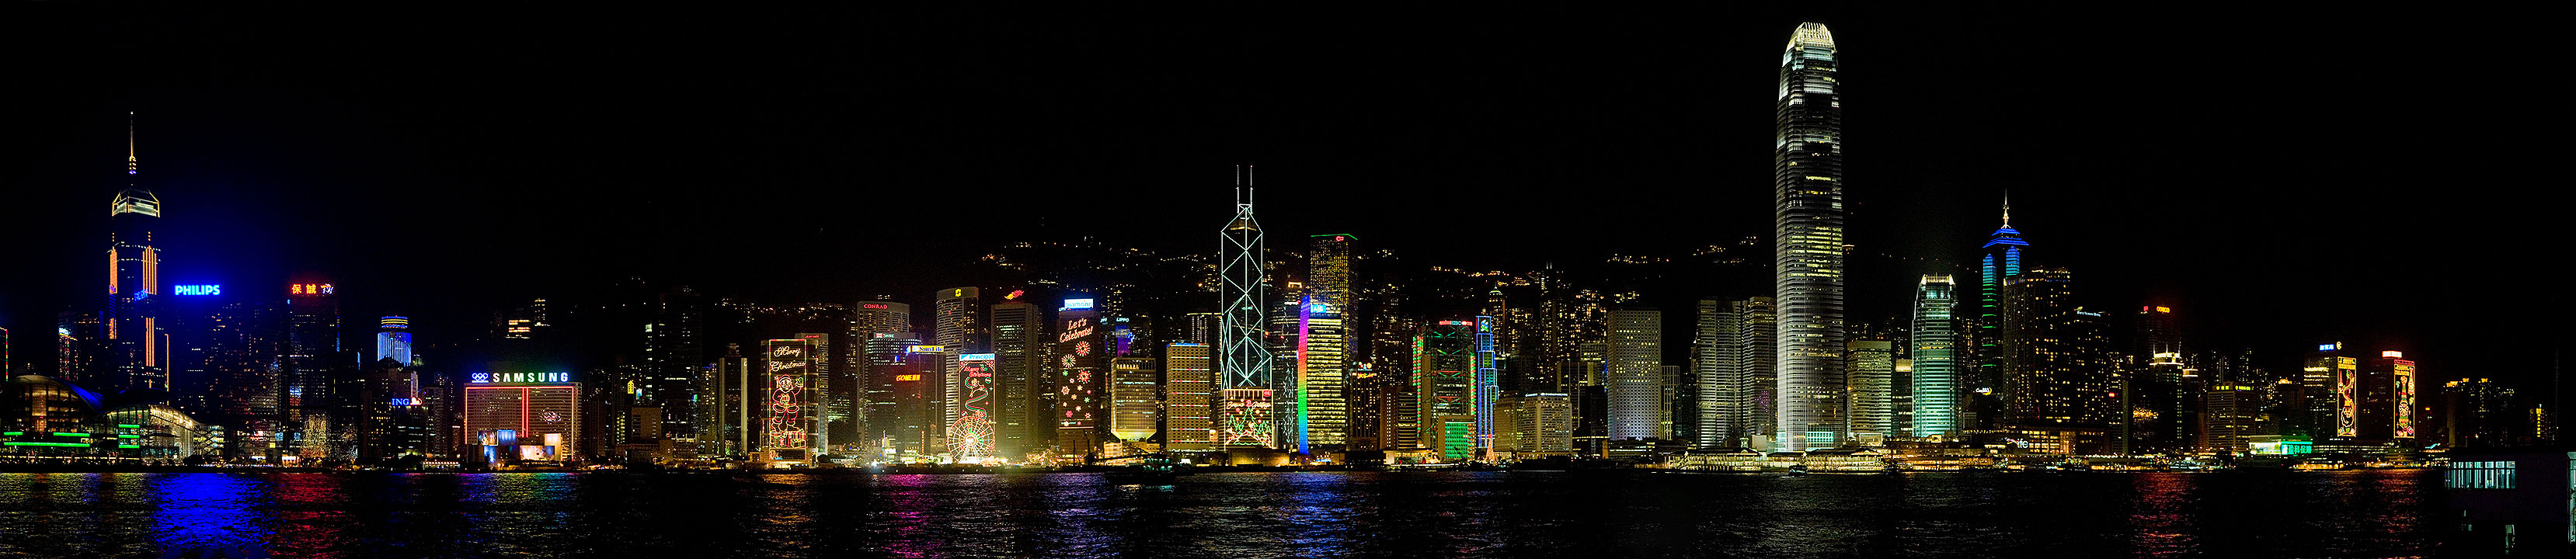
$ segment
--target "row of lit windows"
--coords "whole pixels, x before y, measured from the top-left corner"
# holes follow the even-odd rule
[[[2476,462],[2454,462],[2444,476],[2447,489],[2515,489],[2515,461],[2478,461]]]

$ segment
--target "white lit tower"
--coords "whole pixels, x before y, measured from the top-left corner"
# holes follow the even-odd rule
[[[162,295],[158,275],[159,254],[152,234],[163,209],[155,194],[134,184],[138,171],[133,139],[132,116],[129,112],[129,155],[126,163],[129,186],[114,197],[111,207],[112,234],[111,239],[108,313],[104,335],[111,349],[112,373],[91,383],[109,392],[142,389],[170,390],[167,341],[154,310],[160,305],[151,298]]]
[[[1783,450],[1798,451],[1838,446],[1846,437],[1844,408],[1846,334],[1843,329],[1843,279],[1846,214],[1840,152],[1840,114],[1835,43],[1825,25],[1808,21],[1799,25],[1783,54],[1776,109],[1775,166],[1775,277],[1778,340],[1779,442]]]
[[[1219,354],[1221,383],[1216,437],[1218,447],[1273,447],[1276,442],[1272,413],[1272,356],[1265,343],[1266,259],[1262,231],[1255,218],[1250,187],[1239,189],[1235,216],[1220,232],[1219,272],[1220,326]],[[1237,170],[1248,174],[1248,166]]]

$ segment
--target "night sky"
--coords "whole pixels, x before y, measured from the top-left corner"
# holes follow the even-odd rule
[[[1259,165],[1260,213],[1278,251],[1309,233],[1348,232],[1431,264],[1518,270],[1620,254],[1674,254],[1771,230],[1770,139],[1779,49],[1800,19],[1827,21],[1842,50],[1852,240],[1861,252],[1965,264],[1995,222],[2004,190],[2039,263],[2071,267],[2090,306],[2174,305],[2208,338],[2286,358],[2322,340],[2410,351],[2431,378],[2501,377],[2539,390],[2568,331],[2565,288],[2543,288],[2569,235],[2545,223],[2561,200],[2522,168],[2557,159],[2523,138],[2557,116],[2554,90],[2523,91],[2550,66],[2539,31],[2494,13],[2071,12],[2059,7],[1804,6],[1800,11],[1408,11],[1301,7],[1238,11],[697,12],[513,7],[475,15],[320,6],[251,9],[85,3],[16,3],[0,16],[12,100],[0,110],[0,319],[25,354],[64,306],[100,301],[108,199],[120,188],[126,111],[140,112],[142,182],[165,202],[163,282],[277,287],[289,273],[322,273],[342,285],[352,316],[492,309],[634,274],[763,300],[847,302],[888,292],[921,300],[944,272],[1005,241],[1083,236],[1170,252],[1214,252],[1239,162]],[[1851,285],[1861,315],[1894,314],[1911,284]]]

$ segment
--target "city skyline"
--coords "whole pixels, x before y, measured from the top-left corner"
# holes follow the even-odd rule
[[[908,263],[906,279],[814,268],[761,281],[707,274],[703,262],[720,261],[726,235],[611,243],[591,232],[574,233],[601,247],[597,260],[552,261],[534,258],[538,248],[473,241],[489,232],[457,231],[455,242],[436,235],[411,235],[414,251],[390,252],[332,248],[338,243],[363,243],[365,228],[348,216],[367,213],[316,211],[318,200],[348,200],[393,213],[395,223],[440,223],[439,215],[452,215],[505,230],[523,226],[533,236],[562,231],[615,231],[620,220],[571,220],[531,212],[541,207],[570,207],[583,200],[625,210],[667,206],[660,195],[634,196],[577,194],[578,189],[507,182],[459,181],[472,170],[461,163],[434,173],[450,190],[472,200],[500,201],[501,192],[518,192],[524,203],[494,205],[519,208],[494,213],[483,204],[459,207],[435,194],[412,196],[394,185],[428,186],[417,177],[326,170],[386,159],[366,152],[404,152],[394,146],[430,146],[456,136],[453,129],[430,125],[409,133],[392,125],[417,122],[419,108],[378,88],[362,87],[341,91],[317,87],[302,74],[268,69],[284,99],[340,99],[339,113],[291,107],[207,79],[209,70],[181,64],[159,83],[125,82],[124,91],[104,101],[89,98],[75,105],[93,110],[28,115],[26,121],[64,141],[29,146],[17,177],[31,203],[11,205],[8,223],[32,270],[76,266],[93,258],[86,249],[105,216],[90,217],[98,199],[114,192],[115,154],[127,142],[122,125],[126,112],[139,112],[134,150],[154,168],[146,179],[170,182],[147,185],[169,204],[173,215],[162,220],[167,267],[168,283],[216,283],[259,289],[282,285],[290,274],[319,273],[365,288],[343,296],[353,315],[425,315],[423,329],[451,328],[460,317],[437,317],[418,308],[493,307],[521,299],[549,296],[630,275],[701,287],[711,292],[776,302],[855,300],[969,283],[963,280],[910,279],[919,276],[961,275],[952,269],[997,245],[1021,240],[1097,238],[1177,254],[1204,249],[1189,245],[1159,246],[1156,231],[1191,229],[1186,219],[1168,219],[1170,230],[1157,225],[1095,230],[1066,225],[1080,221],[1035,210],[1031,219],[947,235],[923,235],[917,218],[883,217],[860,221],[807,218],[787,221],[818,221],[818,234],[835,237],[904,239],[899,243],[857,243],[852,248]],[[2354,277],[2365,263],[2382,260],[2421,260],[2434,253],[2431,242],[2403,227],[2347,227],[2329,224],[2366,220],[2370,215],[2413,216],[2421,224],[2474,215],[2461,203],[2420,195],[2400,195],[2384,186],[2355,189],[2358,194],[2320,194],[2315,190],[2335,181],[2322,178],[2252,191],[2174,181],[2150,189],[2056,185],[2016,186],[2012,192],[2023,210],[2016,225],[2049,249],[2046,262],[2081,270],[2091,288],[2082,296],[2092,307],[2115,308],[2143,301],[2170,302],[2216,339],[2236,339],[2286,362],[2297,345],[2326,339],[2406,346],[2415,352],[2441,355],[2457,367],[2530,383],[2551,364],[2551,344],[2489,344],[2430,324],[2485,323],[2530,324],[2550,340],[2556,323],[2462,305],[2396,305],[2392,308],[2357,304],[2368,294],[2390,286],[2426,288],[2443,280],[2434,266],[2397,266],[2372,272],[2367,283]],[[1397,220],[1355,219],[1343,226],[1327,223],[1322,208],[1374,213],[1369,207],[1320,203],[1324,197],[1357,188],[1392,196],[1390,206],[1411,205],[1404,191],[1375,188],[1390,179],[1352,180],[1353,163],[1286,152],[1265,156],[1262,150],[1241,150],[1195,166],[1186,161],[1119,162],[1121,174],[1144,173],[1150,199],[1172,200],[1170,209],[1221,202],[1226,187],[1207,178],[1209,168],[1249,161],[1263,164],[1265,217],[1286,238],[1330,230],[1364,234],[1373,244],[1429,264],[1472,269],[1528,270],[1551,263],[1568,268],[1596,267],[1609,254],[1682,256],[1693,247],[1726,244],[1740,237],[1764,235],[1763,219],[1742,217],[1743,189],[1754,188],[1750,175],[1737,177],[1729,188],[1666,190],[1710,201],[1711,211],[1737,213],[1684,236],[1649,234],[1610,235],[1611,243],[1571,241],[1565,234],[1497,232],[1493,243],[1435,243],[1440,234],[1403,229]],[[1874,320],[1901,315],[1910,298],[1910,280],[1919,274],[1974,274],[1962,264],[1972,247],[1955,240],[1983,238],[1990,209],[2005,189],[1958,185],[1963,174],[1927,163],[1923,152],[1949,149],[1922,142],[1895,143],[1901,136],[1870,141],[1873,155],[1905,163],[1855,167],[1868,184],[1929,185],[1937,197],[1893,187],[1867,189],[1851,197],[1858,216],[1850,239],[1862,254],[1896,254],[1898,258],[1853,258],[1854,281],[1871,281],[1869,289],[1851,288],[1855,317]],[[1941,66],[1927,68],[1900,57],[1926,54],[1882,51],[1866,58],[1875,78],[1861,81],[1873,103],[1898,104],[1902,109],[1867,110],[1854,117],[1882,130],[1922,122],[1924,98],[1894,95],[1896,87],[1919,92],[1942,77]],[[67,274],[14,274],[0,293],[0,324],[20,339],[52,322],[52,312],[80,301],[78,287]],[[1995,14],[1897,12],[1829,14],[1823,19],[1839,28],[1854,26],[1877,33],[1863,42],[1894,43],[1918,38],[1921,32],[1888,27],[1901,15],[1925,16],[1978,29],[1993,29],[2063,13]],[[1509,167],[1443,167],[1430,158],[1418,165],[1396,165],[1370,158],[1376,168],[1398,170],[1407,181],[1420,181],[1429,193],[1452,181],[1490,181],[1492,173]],[[1795,22],[1796,16],[1723,18],[1747,31],[1673,40],[1681,44],[1753,44],[1751,37],[1777,34],[1761,30]],[[419,274],[388,274],[414,260],[444,270],[469,261],[497,263],[527,273],[477,274],[430,282]],[[2285,245],[2325,247],[2314,250],[2264,251],[2198,251],[2190,248],[2243,235],[2260,235]],[[2539,288],[2529,274],[2510,274],[2487,288],[2528,295],[2549,307],[2564,308],[2565,296]],[[1776,62],[1742,54],[1746,47],[1715,48],[1708,45],[1673,59],[1704,59],[1746,69]],[[1494,202],[1460,197],[1458,208],[1543,221],[1549,214],[1532,206],[1493,206]],[[1748,289],[1724,293],[1656,293],[1658,308],[1678,310],[1696,297],[1761,295]],[[2321,109],[2280,108],[2253,121],[2326,122]],[[2068,40],[2064,28],[2021,26],[2010,29],[2071,44],[2098,45],[2088,52],[2099,55],[2103,41]],[[269,124],[255,127],[244,116],[198,109],[218,100],[244,103]],[[2281,278],[2276,282],[2220,281],[2195,269],[2252,270],[2257,276]],[[275,141],[272,148],[257,142],[216,147],[232,130],[263,130]],[[199,38],[179,28],[160,43],[136,43],[137,53],[158,53]],[[924,195],[909,188],[854,188],[902,205]],[[1309,73],[1318,71],[1309,61],[1250,44],[1245,52],[1272,52],[1270,60]],[[2537,262],[2506,258],[2489,248],[2470,246],[2463,257],[2533,267]],[[2179,170],[2238,170],[2231,164],[2187,160],[2169,165]],[[1974,60],[1993,54],[1961,53],[1962,46],[1930,42],[1913,45]],[[2000,91],[1984,86],[1932,93],[1928,98],[1958,101],[1961,96]],[[2121,61],[2160,60],[2134,48],[2106,49]],[[2510,217],[2489,223],[2511,234],[2538,221]],[[2339,34],[2328,26],[2304,26],[2285,33],[2331,38]],[[2142,25],[2107,25],[2096,31],[2115,38],[2142,30]],[[2179,36],[2214,35],[2220,25],[2177,27]],[[707,195],[712,208],[736,207],[751,200]],[[2135,184],[2119,172],[2073,180]],[[538,124],[567,138],[583,137],[577,126]],[[327,148],[315,142],[353,132],[374,142],[333,141]],[[532,164],[491,160],[471,168],[516,169]],[[308,148],[324,157],[287,157],[283,146]],[[754,219],[755,230],[767,235],[789,226]],[[1724,91],[1767,89],[1734,77]],[[416,52],[398,44],[360,42],[396,54]],[[379,118],[353,121],[333,117],[367,109]],[[2189,131],[2177,127],[2140,137],[2188,137]],[[1476,245],[1523,247],[1501,257]],[[1657,137],[1661,128],[1638,125],[1639,140]],[[202,88],[203,97],[180,96],[171,87]],[[2208,112],[2201,119],[2230,114],[2249,115],[2248,108]],[[1615,219],[1604,232],[1645,226]],[[670,246],[672,252],[633,252],[637,246]],[[2204,49],[2171,41],[2154,43],[2161,48]],[[309,220],[312,233],[280,225]],[[564,267],[573,262],[609,262],[613,266]],[[128,29],[153,29],[151,22],[125,22]],[[387,109],[400,106],[416,109],[401,118]],[[868,230],[877,220],[892,223],[895,229]],[[345,180],[368,176],[362,184],[387,186],[355,187]],[[1707,163],[1679,162],[1675,168],[1705,168]],[[1002,196],[1036,205],[1041,198]],[[2079,79],[2103,80],[2100,74],[2077,73]],[[2157,229],[2156,235],[2112,232]],[[1752,141],[1738,121],[1740,142]],[[1993,107],[1992,101],[1977,101],[1964,106]],[[2039,122],[2024,118],[2005,118],[1996,122]],[[889,255],[887,247],[918,247]],[[2507,207],[2506,216],[2534,210]],[[404,260],[384,260],[388,254],[408,254]],[[828,159],[812,159],[808,166],[822,167]],[[613,175],[632,171],[595,167]],[[1690,221],[1671,217],[1644,223]],[[1528,178],[1504,182],[1529,187]],[[286,60],[319,62],[309,55]],[[308,167],[302,171],[285,171],[289,165]],[[1512,21],[1512,14],[1501,14],[1496,21]],[[1628,88],[1640,92],[1663,91],[1655,88]],[[227,153],[251,157],[217,159]],[[229,67],[207,61],[207,69]],[[2421,117],[2399,120],[2420,125]],[[2160,217],[2143,222],[2140,213]],[[1685,91],[1708,89],[1696,83]],[[2132,150],[2139,144],[2116,143]],[[29,339],[11,340],[24,347]]]

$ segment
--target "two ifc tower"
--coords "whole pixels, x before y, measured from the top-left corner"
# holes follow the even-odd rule
[[[1848,442],[1843,283],[1846,216],[1840,141],[1841,118],[1835,44],[1827,26],[1809,21],[1796,27],[1782,55],[1776,111],[1775,164],[1775,290],[1777,309],[1777,428],[1772,435],[1773,446],[1790,451],[1831,448]],[[1266,253],[1250,197],[1239,194],[1235,215],[1222,230],[1219,256],[1221,329],[1219,360],[1224,393],[1220,400],[1217,438],[1221,445],[1268,440],[1276,436],[1275,422],[1259,414],[1272,409],[1271,355],[1262,342]]]

